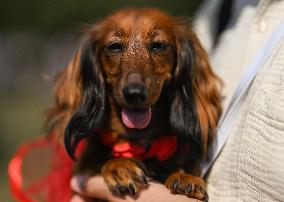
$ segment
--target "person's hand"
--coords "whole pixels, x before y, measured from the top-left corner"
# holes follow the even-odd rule
[[[112,202],[146,202],[144,201],[151,202],[197,202],[198,200],[186,197],[188,196],[171,194],[169,190],[162,184],[155,182],[149,181],[149,187],[141,191],[140,192],[138,197],[134,198],[130,196],[123,197],[115,196],[108,188],[101,176],[95,176],[85,180],[86,181],[80,184],[84,184],[84,186],[80,185],[79,181],[81,181],[80,176],[76,176],[71,179],[71,187],[76,193],[72,198],[70,202],[88,202],[95,201],[94,198],[106,200]]]

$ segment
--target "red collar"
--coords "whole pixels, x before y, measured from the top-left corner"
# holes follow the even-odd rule
[[[111,137],[112,137],[110,133],[105,133],[101,135],[102,139],[102,142],[106,145],[110,147],[112,147],[112,155],[115,157],[124,157],[135,158],[140,160],[144,160],[149,159],[155,157],[160,161],[162,161],[166,160],[174,154],[176,150],[177,146],[177,137],[174,135],[168,136],[164,136],[151,142],[149,149],[147,149],[144,147],[125,140],[117,142],[118,141],[113,141]]]

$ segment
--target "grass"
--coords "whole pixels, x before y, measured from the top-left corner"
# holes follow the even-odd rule
[[[50,102],[50,98],[47,95],[49,94],[43,95],[43,93],[48,89],[41,89],[45,87],[41,84],[37,84],[33,83],[28,88],[27,86],[23,87],[24,86],[19,87],[17,91],[11,90],[1,95],[0,104],[0,109],[1,113],[0,120],[0,168],[1,171],[0,176],[1,181],[0,186],[0,201],[6,202],[13,201],[9,191],[7,176],[7,166],[9,161],[19,145],[21,143],[30,139],[40,136],[42,132],[43,118],[44,111],[47,107]]]

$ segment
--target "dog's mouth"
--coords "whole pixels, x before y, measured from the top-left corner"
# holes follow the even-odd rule
[[[122,120],[126,127],[131,128],[133,128],[142,129],[147,127],[150,121],[152,112],[151,111],[151,107],[147,108],[141,109],[131,109],[123,108],[121,112]]]

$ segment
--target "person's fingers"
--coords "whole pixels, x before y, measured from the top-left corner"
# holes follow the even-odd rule
[[[85,197],[75,194],[76,195],[73,195],[70,201],[71,202],[94,202],[97,200]]]
[[[115,198],[115,199],[119,200],[122,198],[114,196],[112,192],[111,192],[101,176],[94,176],[89,178],[78,175],[71,179],[70,185],[73,191],[85,197],[93,198],[106,199],[110,201],[111,200]]]
[[[92,197],[96,197],[99,191],[100,192],[110,192],[104,181],[102,177],[98,176],[94,176],[89,178],[79,175],[78,175],[76,176],[75,176],[71,179],[70,184],[71,188],[76,192],[80,194],[83,194]]]
[[[71,202],[86,202],[83,198],[78,195],[74,195],[74,197],[73,195],[70,201]]]
[[[139,193],[139,197],[135,198],[128,196],[123,197],[119,197],[115,195],[111,192],[101,176],[95,176],[85,180],[84,185],[82,182],[82,178],[77,177],[71,179],[71,187],[75,192],[79,193],[82,197],[91,198],[96,198],[105,200],[113,202],[141,202],[145,201],[150,202],[163,202],[167,201],[190,202],[197,202],[197,200],[186,197],[188,196],[171,194],[169,190],[162,184],[151,181],[148,182],[150,186],[146,189],[141,190]]]
[[[80,179],[82,177],[80,176],[75,176],[74,178],[73,176],[70,182],[71,189],[76,192],[80,194],[81,194],[85,191],[83,191],[83,187],[82,183],[83,184]]]

